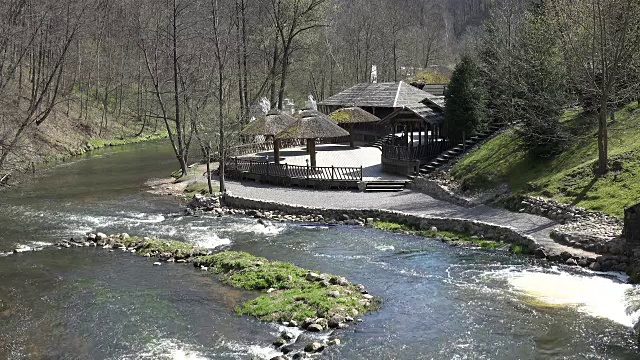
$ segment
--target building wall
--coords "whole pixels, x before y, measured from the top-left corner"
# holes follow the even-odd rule
[[[640,204],[627,208],[625,211],[623,235],[627,240],[632,241],[640,242]]]

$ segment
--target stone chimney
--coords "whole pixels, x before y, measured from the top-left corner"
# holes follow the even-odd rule
[[[640,203],[625,209],[623,235],[625,239],[632,242],[636,242],[640,243]]]

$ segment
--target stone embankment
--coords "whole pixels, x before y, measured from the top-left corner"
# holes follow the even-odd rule
[[[619,264],[608,257],[600,257],[596,254],[578,255],[567,252],[560,252],[550,251],[536,241],[533,237],[519,232],[516,228],[462,218],[453,218],[414,214],[409,214],[404,212],[380,209],[341,209],[319,208],[246,198],[226,194],[222,200],[216,200],[194,199],[190,205],[194,208],[205,208],[222,216],[227,214],[244,215],[276,221],[296,221],[365,226],[375,221],[381,221],[406,224],[419,229],[428,230],[434,228],[440,230],[466,234],[510,244],[521,246],[525,252],[547,260],[573,266],[589,267],[593,269],[605,268]],[[602,263],[597,266],[593,263]]]
[[[440,230],[476,235],[485,238],[521,246],[529,253],[553,262],[574,266],[586,267],[595,271],[615,271],[632,273],[636,262],[640,257],[640,250],[619,236],[621,227],[619,220],[604,214],[596,213],[541,198],[527,198],[525,203],[520,204],[522,209],[527,205],[527,212],[554,218],[561,223],[550,232],[555,243],[577,251],[557,251],[537,242],[535,238],[520,232],[516,228],[467,219],[411,214],[398,211],[375,209],[340,209],[318,208],[245,198],[226,194],[222,202],[213,199],[209,209],[221,214],[233,214],[246,215],[278,221],[301,221],[364,226],[370,220],[377,220],[407,224],[423,229],[434,227]]]

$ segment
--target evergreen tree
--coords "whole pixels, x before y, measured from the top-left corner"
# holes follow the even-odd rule
[[[478,67],[471,57],[465,56],[455,69],[452,76],[445,99],[446,103],[445,115],[447,123],[448,134],[451,139],[455,141],[461,141],[464,136],[469,137],[486,126],[486,106],[487,102]]]

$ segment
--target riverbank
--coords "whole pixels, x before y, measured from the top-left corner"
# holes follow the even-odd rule
[[[115,138],[101,138],[75,140],[74,144],[47,150],[47,148],[41,149],[36,156],[27,158],[20,161],[14,162],[12,166],[20,171],[15,170],[1,174],[10,175],[0,185],[0,190],[4,187],[18,184],[22,182],[36,177],[41,169],[55,166],[91,152],[97,150],[109,147],[113,147],[167,139],[169,135],[165,132],[154,132],[141,135],[128,137],[122,136]]]
[[[239,304],[234,308],[238,314],[251,316],[263,321],[277,323],[289,328],[296,328],[315,333],[325,333],[329,337],[334,329],[343,329],[349,327],[349,323],[360,321],[359,317],[380,307],[380,299],[368,293],[363,284],[351,284],[346,278],[301,268],[289,263],[269,260],[242,252],[229,251],[213,252],[185,242],[145,237],[131,237],[126,233],[111,235],[100,233],[89,233],[86,238],[77,240],[73,239],[60,241],[53,245],[61,249],[89,247],[100,248],[111,251],[122,251],[157,260],[153,265],[160,266],[166,263],[191,264],[197,269],[217,276],[223,283],[236,288],[261,293],[259,297]],[[273,346],[284,354],[289,354],[295,359],[302,358],[308,353],[320,354],[327,346],[340,344],[340,340],[334,337],[324,342],[312,342],[300,345],[296,343],[299,337],[295,332],[285,330],[273,341]]]

